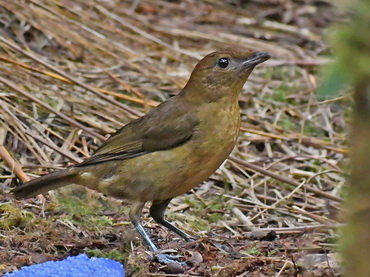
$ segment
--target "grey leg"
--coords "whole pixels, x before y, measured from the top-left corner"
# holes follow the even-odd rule
[[[178,257],[159,253],[159,249],[157,248],[149,237],[141,223],[142,210],[145,204],[145,202],[134,202],[130,210],[129,215],[131,221],[135,228],[145,241],[151,251],[155,253],[155,256],[160,263],[167,264],[176,262],[180,258]]]
[[[151,240],[145,230],[141,223],[142,210],[145,204],[145,202],[134,202],[130,210],[129,215],[131,221],[135,228],[139,233],[145,241],[151,251],[156,252],[158,252],[158,249]]]
[[[162,225],[174,232],[187,241],[194,241],[194,238],[188,234],[176,227],[165,219],[164,218],[164,214],[165,210],[172,199],[173,198],[171,198],[161,201],[153,201],[153,202],[150,208],[150,214],[152,217],[157,223]]]

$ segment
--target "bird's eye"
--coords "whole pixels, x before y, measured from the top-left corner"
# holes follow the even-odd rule
[[[218,61],[218,63],[219,67],[223,68],[227,68],[229,64],[229,59],[227,58],[220,58]]]

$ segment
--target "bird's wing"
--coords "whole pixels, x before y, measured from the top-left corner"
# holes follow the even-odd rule
[[[193,105],[182,101],[180,103],[172,98],[155,108],[146,115],[124,126],[114,134],[98,148],[95,154],[76,166],[85,166],[115,160],[124,160],[139,156],[156,151],[172,149],[187,142],[192,136],[199,122]]]

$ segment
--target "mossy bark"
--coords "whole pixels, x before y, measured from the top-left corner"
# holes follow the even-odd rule
[[[344,231],[342,243],[343,249],[343,259],[345,267],[346,276],[370,276],[370,34],[370,0],[359,0],[350,4],[352,21],[339,32],[334,46],[338,54],[338,66],[340,70],[346,74],[354,89],[354,102],[351,135],[352,158],[350,183],[348,197],[346,203],[348,219],[347,217],[348,225]]]
[[[343,239],[344,247],[344,262],[346,266],[346,276],[370,276],[370,75],[355,86],[355,99],[354,116],[352,130],[352,169],[349,192],[347,203],[348,219],[348,225],[345,230]]]

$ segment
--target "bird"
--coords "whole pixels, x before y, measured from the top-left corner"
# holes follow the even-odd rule
[[[16,198],[29,198],[57,188],[73,184],[81,185],[114,198],[131,200],[129,215],[130,221],[144,240],[159,262],[167,264],[177,259],[170,255],[162,254],[159,248],[154,244],[142,225],[142,210],[146,203],[151,202],[149,214],[157,223],[166,227],[187,241],[192,241],[194,238],[165,219],[165,210],[172,199],[190,190],[209,178],[227,158],[236,144],[240,127],[240,112],[238,98],[248,77],[256,66],[270,58],[270,54],[238,46],[233,46],[210,53],[200,60],[193,70],[187,83],[179,93],[163,102],[141,117],[125,125],[110,137],[89,157],[83,161],[68,168],[50,173],[16,186],[13,191]]]

